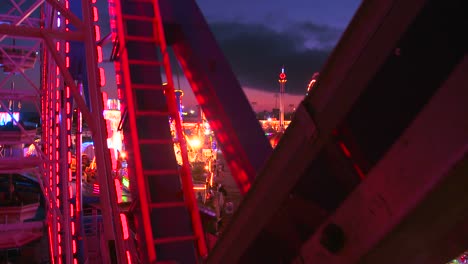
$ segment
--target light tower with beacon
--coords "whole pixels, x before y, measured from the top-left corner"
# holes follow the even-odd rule
[[[282,132],[284,131],[284,101],[285,85],[287,81],[285,71],[284,65],[283,64],[281,71],[281,72],[279,75],[279,79],[278,81],[280,85],[280,93],[279,102],[280,100],[279,108],[280,112],[279,121],[280,121],[279,126],[279,131]]]

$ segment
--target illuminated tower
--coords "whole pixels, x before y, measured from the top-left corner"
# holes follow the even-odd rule
[[[178,112],[179,110],[179,114],[181,118],[182,119],[183,119],[182,110],[183,112],[182,105],[182,98],[184,94],[182,90],[178,89],[180,90],[175,90],[176,101]]]
[[[280,132],[283,132],[284,130],[284,101],[285,85],[287,81],[285,71],[284,66],[283,66],[279,75],[280,92],[280,98],[279,96],[280,102],[279,104],[280,114],[279,120],[280,122],[279,126]]]

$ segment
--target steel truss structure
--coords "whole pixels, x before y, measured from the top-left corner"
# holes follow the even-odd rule
[[[100,88],[100,71],[98,67],[98,51],[96,42],[99,37],[99,28],[96,24],[95,6],[89,1],[81,1],[80,12],[83,18],[81,20],[69,7],[69,1],[9,1],[8,5],[1,5],[10,7],[0,19],[7,22],[0,25],[1,40],[16,39],[33,40],[33,45],[24,49],[28,51],[23,57],[27,59],[29,55],[37,52],[40,57],[40,79],[33,80],[21,69],[16,69],[25,63],[12,57],[2,48],[3,58],[13,68],[3,82],[12,77],[14,73],[18,73],[37,91],[41,99],[42,141],[36,148],[43,160],[43,171],[42,178],[44,193],[47,198],[47,232],[49,239],[51,263],[73,263],[84,262],[86,253],[81,246],[83,235],[80,228],[80,218],[82,206],[72,192],[72,185],[77,184],[72,181],[71,164],[72,155],[71,151],[72,143],[71,137],[73,102],[75,103],[92,132],[96,150],[96,157],[101,177],[100,199],[107,209],[102,211],[105,224],[104,229],[105,239],[112,249],[103,252],[103,261],[109,263],[117,257],[120,264],[127,261],[125,247],[121,239],[123,231],[118,212],[115,188],[108,188],[113,185],[110,160],[106,142],[106,126],[102,114],[103,106]],[[70,63],[70,41],[82,42],[86,50],[86,66],[88,75],[90,106],[87,105],[78,88],[76,80],[69,71]],[[114,250],[119,254],[111,254]]]
[[[460,33],[467,30],[466,3],[460,0],[449,5],[435,0],[364,2],[346,31],[273,152],[265,137],[238,82],[194,0],[108,0],[111,34],[101,37],[97,0],[74,1],[77,6],[70,7],[72,0],[10,0],[0,15],[0,63],[7,74],[0,84],[1,108],[11,108],[4,102],[19,99],[19,93],[6,93],[8,80],[21,76],[37,96],[21,96],[23,100],[39,98],[42,123],[41,144],[34,143],[39,155],[32,167],[40,164],[39,177],[47,202],[46,231],[52,263],[152,263],[177,261],[183,263],[405,263],[442,263],[466,250],[468,208],[466,186],[468,133],[466,122],[468,94],[466,73],[468,69],[467,43]],[[177,110],[168,51],[171,47],[220,144],[230,169],[244,198],[229,227],[209,254],[206,249],[185,153],[182,164],[177,164],[172,146],[177,143],[183,150],[185,143]],[[103,220],[99,259],[91,258],[84,239],[80,176],[74,182],[71,171],[73,111],[75,107],[92,132],[99,175],[100,205]],[[116,82],[123,108],[122,128],[129,153],[131,189],[133,201],[128,212],[123,212],[119,205],[119,182],[114,178],[103,115],[103,96],[100,89],[105,83],[102,48],[107,43],[113,44],[112,60],[115,64]],[[81,79],[72,69],[74,51],[83,54],[86,79]],[[35,59],[41,62],[37,81],[28,72]],[[80,86],[87,82],[87,96],[83,97]],[[175,138],[171,134],[169,122],[175,123]],[[16,171],[24,168],[12,166],[3,171]],[[80,124],[76,140],[80,144]],[[161,85],[164,78],[169,85]]]
[[[180,167],[154,167],[154,164],[173,164],[161,162],[161,158],[148,159],[148,151],[169,157],[174,156],[172,144],[180,144],[179,149],[185,149],[185,139],[182,135],[180,116],[177,112],[165,36],[182,65],[200,104],[217,136],[242,193],[248,191],[258,170],[271,150],[243,92],[195,3],[191,1],[176,3],[153,1],[109,1],[109,14],[111,18],[111,34],[101,38],[97,1],[72,2],[68,1],[11,1],[4,18],[11,22],[0,24],[0,33],[3,39],[33,39],[36,43],[23,58],[35,52],[39,55],[41,70],[37,80],[33,80],[21,70],[17,71],[41,96],[42,141],[39,150],[43,159],[43,171],[44,193],[48,200],[47,231],[49,238],[51,261],[55,263],[80,263],[85,261],[111,263],[153,262],[157,260],[183,260],[193,251],[186,241],[193,241],[197,252],[190,262],[202,260],[207,254],[191,180],[187,156],[182,154],[184,164]],[[129,228],[128,215],[119,209],[119,184],[114,178],[106,140],[106,125],[102,116],[103,96],[99,88],[105,84],[105,70],[99,67],[103,60],[102,46],[113,43],[117,83],[125,117],[122,121],[130,159],[130,175],[134,200],[130,215],[135,218],[137,241]],[[77,119],[83,118],[92,133],[99,176],[99,195],[103,220],[104,240],[99,245],[101,252],[99,260],[92,259],[88,254],[83,226],[83,207],[81,193],[81,170],[78,165],[76,181],[72,177],[72,134],[73,110],[77,110]],[[76,54],[84,54],[85,79],[76,72]],[[183,26],[177,29],[177,34],[184,37],[184,41],[176,41],[171,36],[175,31],[165,32],[168,23],[176,23]],[[160,128],[169,125],[168,121],[175,122],[176,142],[167,134],[168,130]],[[11,68],[19,67],[7,52],[3,52]],[[76,143],[81,143],[81,126],[77,122]],[[193,27],[204,28],[202,35],[193,35]],[[162,86],[161,68],[168,85]],[[81,155],[77,149],[76,163],[81,164]],[[178,190],[183,189],[184,198],[179,201]],[[83,95],[82,87],[87,82],[87,95]],[[140,25],[145,29],[142,36],[138,36]],[[156,79],[148,79],[149,74],[156,74]],[[194,61],[187,53],[197,54]],[[133,248],[136,241],[139,257]],[[188,209],[189,220],[185,224],[186,213]],[[187,234],[180,233],[188,225]],[[159,48],[162,60],[157,59]],[[231,80],[226,88],[225,79]],[[203,57],[211,57],[211,61],[204,60]],[[160,123],[156,129],[153,122]],[[244,118],[235,118],[240,113]],[[175,230],[172,234],[165,230]],[[180,13],[168,10],[185,11]]]

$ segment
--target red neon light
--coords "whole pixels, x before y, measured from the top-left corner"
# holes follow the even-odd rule
[[[357,164],[353,164],[353,166],[358,174],[361,180],[365,179],[365,175]]]
[[[56,50],[59,51],[60,51],[60,42],[56,42]]]
[[[64,105],[66,105],[67,114],[70,114],[71,109],[70,104],[70,102],[68,102]]]
[[[350,158],[351,156],[351,154],[349,150],[343,142],[339,142],[339,145],[342,151],[345,155],[346,157]]]
[[[101,46],[97,46],[97,53],[98,63],[101,63],[103,60],[102,48]]]
[[[78,261],[75,257],[73,261],[74,261],[74,264],[78,264]]]
[[[105,76],[105,72],[103,68],[101,67],[99,68],[100,80],[100,86],[103,87],[105,86],[106,82]]]
[[[75,224],[72,220],[71,225],[71,234],[74,235],[75,235]]]
[[[96,22],[99,20],[98,14],[98,10],[96,6],[93,6],[93,21]]]
[[[65,52],[68,53],[70,52],[70,46],[69,42],[65,42]]]
[[[59,187],[56,187],[56,195],[59,196],[60,195],[60,191]]]
[[[206,101],[204,97],[198,94],[197,93],[196,98],[197,100],[200,105],[203,105]]]
[[[74,255],[76,252],[76,241],[74,240],[72,240],[72,251]]]
[[[120,216],[121,221],[123,230],[123,237],[125,240],[128,239],[129,235],[128,231],[128,227],[127,222],[126,215],[121,213]]]
[[[70,60],[68,56],[66,56],[65,61],[66,63],[66,67],[69,68],[70,66]]]
[[[128,264],[132,264],[130,252],[127,250],[126,252]]]
[[[118,203],[121,203],[122,201],[122,191],[120,181],[118,179],[114,179],[115,188],[117,197]]]
[[[100,32],[100,27],[97,25],[94,26],[95,32],[96,41],[99,41],[101,39]]]
[[[70,216],[73,217],[74,217],[74,208],[73,204],[70,204]]]
[[[54,255],[53,244],[52,238],[52,234],[50,226],[48,228],[48,232],[49,238],[48,236],[49,244],[50,256],[52,256]],[[53,257],[51,258],[49,259],[51,260],[53,264],[55,260]]]

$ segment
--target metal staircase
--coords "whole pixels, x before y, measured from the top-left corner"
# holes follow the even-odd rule
[[[181,122],[176,104],[169,57],[166,45],[161,17],[157,0],[151,1],[139,1],[121,0],[115,2],[115,14],[122,14],[116,18],[118,61],[122,79],[121,90],[128,123],[124,127],[125,144],[130,158],[129,167],[133,168],[134,179],[132,195],[138,204],[133,212],[138,232],[138,245],[139,254],[146,263],[173,261],[180,263],[196,263],[207,254],[206,246],[196,201],[193,192],[193,187]],[[182,164],[177,163],[173,144],[180,144]],[[162,69],[168,84],[162,85]],[[175,129],[171,131],[171,123]]]

